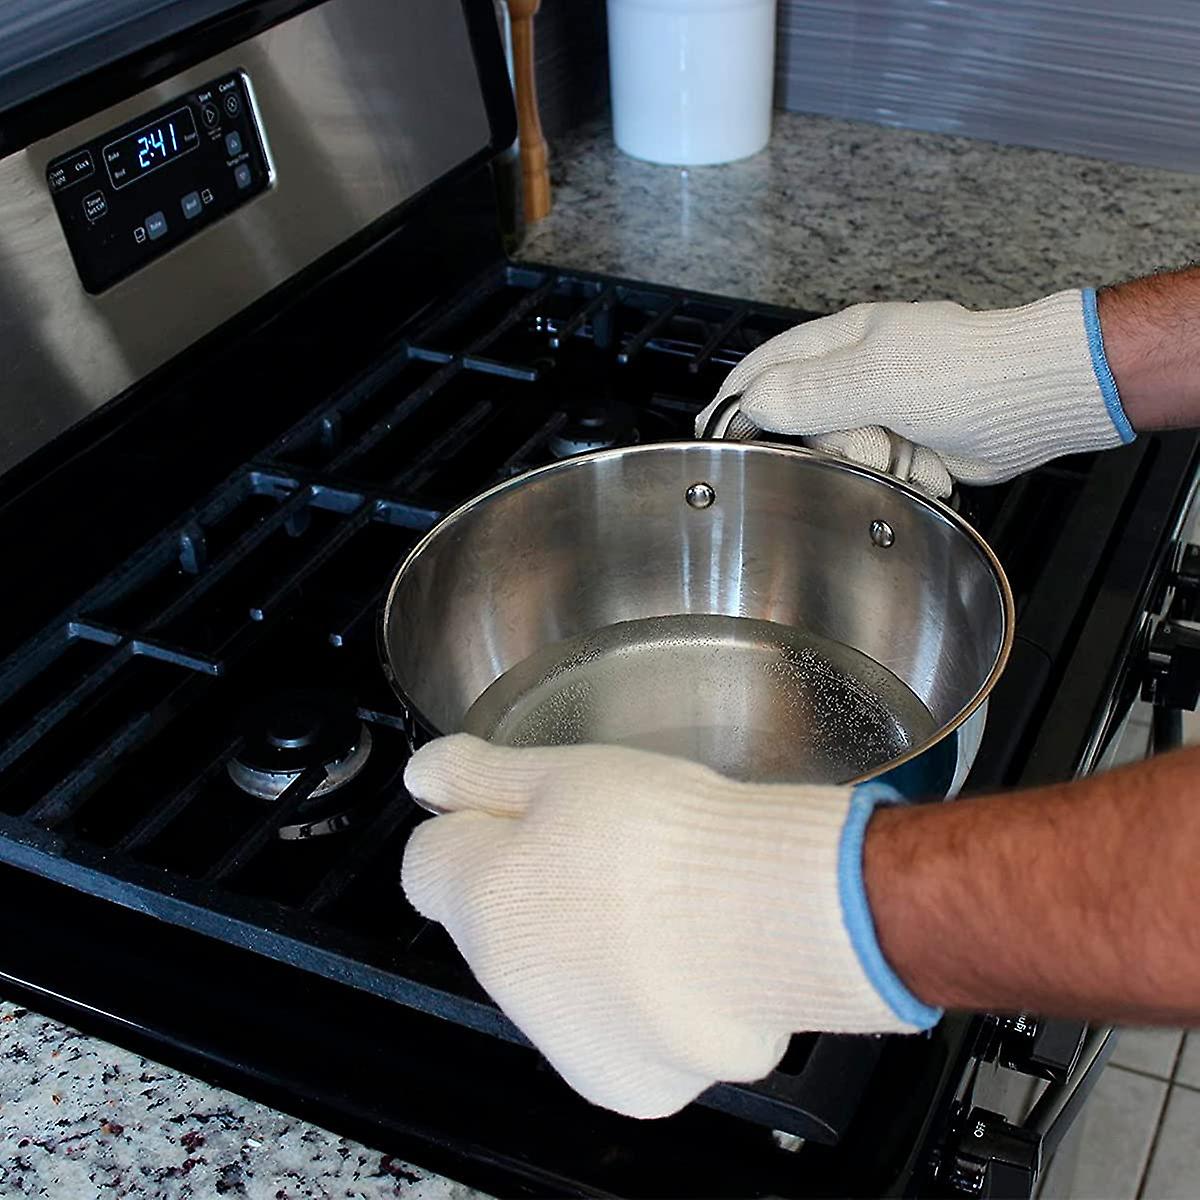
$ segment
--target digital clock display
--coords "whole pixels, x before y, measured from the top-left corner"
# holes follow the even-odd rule
[[[190,107],[184,106],[103,147],[103,157],[113,187],[119,189],[139,179],[198,147],[199,137]]]

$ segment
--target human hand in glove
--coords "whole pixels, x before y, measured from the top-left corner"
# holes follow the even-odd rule
[[[974,313],[952,302],[860,304],[784,332],[754,350],[732,369],[715,399],[696,420],[698,435],[722,435],[739,412],[763,432],[805,437],[807,444],[907,478],[934,496],[948,496],[954,479],[973,484],[996,484],[1063,454],[1108,448],[1134,439],[1103,349],[1094,289],[1064,291],[1023,307]]]
[[[912,1032],[930,1027],[941,1015],[908,992],[879,949],[863,882],[863,840],[872,809],[895,795],[882,784],[836,787],[743,784],[683,760],[624,748],[592,746],[513,750],[461,734],[433,742],[414,755],[404,777],[411,794],[445,813],[417,827],[405,852],[402,881],[409,900],[423,915],[444,925],[483,986],[573,1088],[595,1103],[631,1116],[656,1117],[676,1112],[716,1081],[752,1081],[776,1067],[793,1031]]]

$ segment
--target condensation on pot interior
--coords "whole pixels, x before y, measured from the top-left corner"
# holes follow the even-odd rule
[[[702,762],[732,778],[760,782],[842,783],[869,772],[902,755],[934,733],[935,721],[917,696],[893,674],[859,651],[796,628],[750,618],[691,614],[622,622],[542,649],[502,675],[481,695],[465,716],[462,729],[500,744],[523,746],[596,742],[650,749]]]

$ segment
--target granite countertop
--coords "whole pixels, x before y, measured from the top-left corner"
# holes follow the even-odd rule
[[[1200,238],[1200,176],[1110,163],[1053,152],[797,114],[776,113],[772,142],[764,153],[728,166],[683,169],[650,165],[619,154],[606,124],[593,124],[551,146],[554,209],[547,219],[530,228],[520,255],[526,260],[594,270],[819,311],[876,299],[954,299],[970,307],[1011,306],[1066,287],[1109,282],[1192,261]]]
[[[1063,287],[1106,281],[1189,261],[1200,230],[1200,177],[1117,165],[1052,153],[820,118],[779,113],[770,149],[740,164],[683,170],[640,163],[617,154],[606,126],[593,125],[552,146],[555,211],[530,231],[520,257],[818,310],[834,309],[860,300],[950,298],[978,307],[1018,304]],[[32,1198],[249,1196],[255,1200],[408,1197],[423,1200],[461,1200],[478,1194],[367,1148],[165,1068],[8,1003],[0,1002],[0,1195]]]
[[[0,1196],[60,1200],[104,1200],[124,1196],[141,1200],[204,1200],[224,1196],[264,1200],[372,1200],[402,1196],[409,1200],[472,1200],[480,1193],[338,1136],[78,1032],[10,1002],[0,1000]]]

